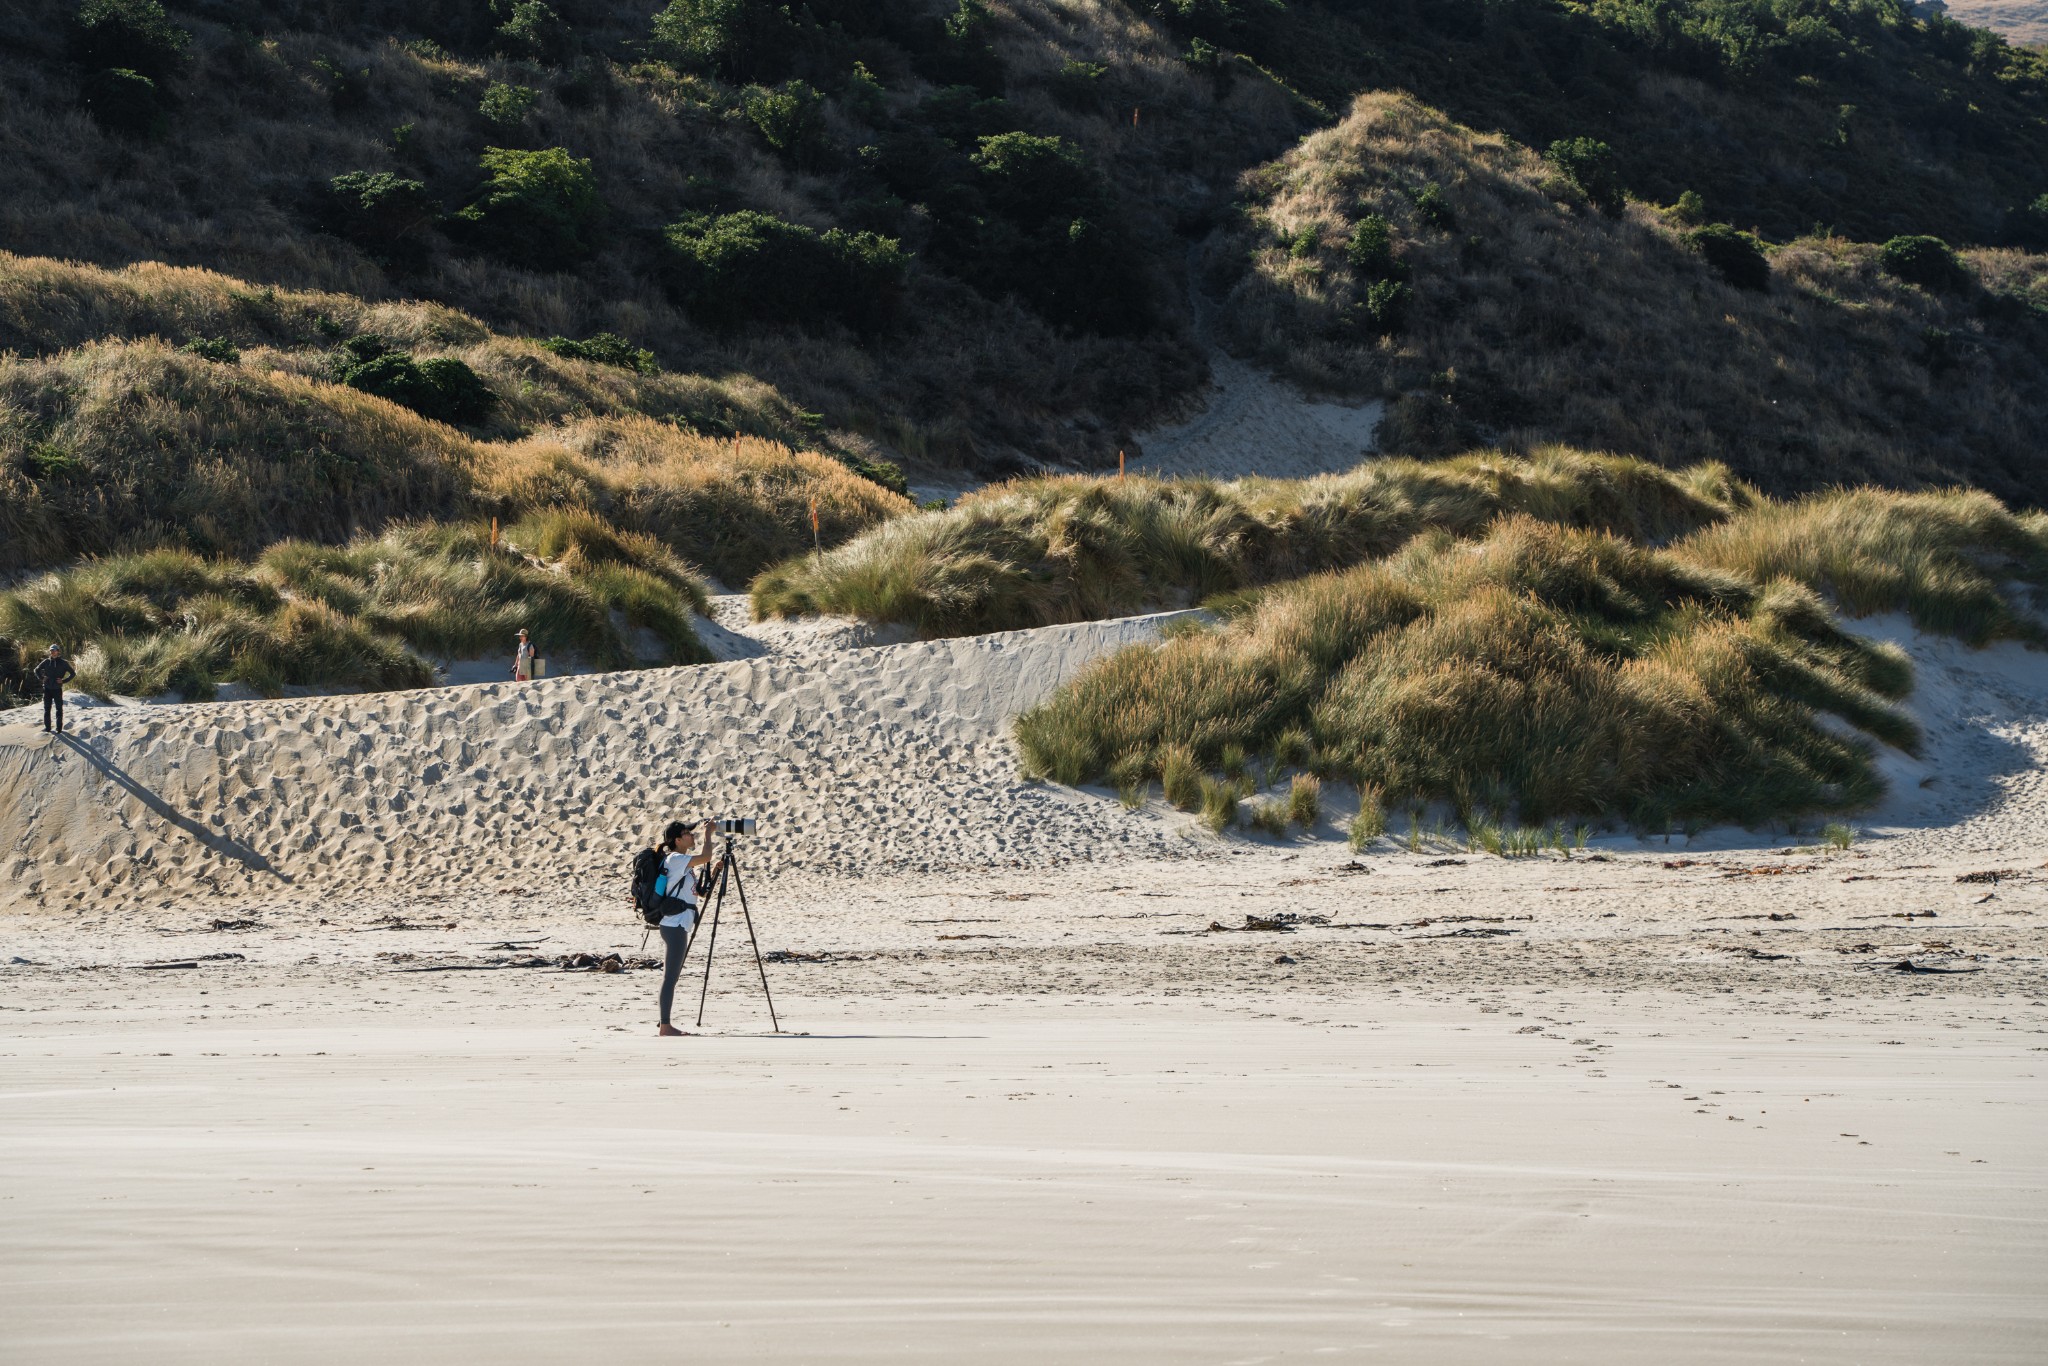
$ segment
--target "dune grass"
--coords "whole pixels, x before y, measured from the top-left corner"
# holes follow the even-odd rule
[[[542,652],[602,667],[700,662],[710,658],[692,630],[691,613],[708,605],[703,584],[690,569],[651,537],[620,532],[588,514],[551,513],[515,525],[495,551],[484,527],[411,522],[336,547],[297,539],[277,543],[252,562],[236,563],[172,548],[104,558],[34,580],[0,596],[0,636],[33,651],[54,640],[73,652],[86,692],[204,700],[231,681],[271,696],[290,686],[374,690],[428,686],[437,681],[433,661],[502,655],[509,662],[517,629],[528,628]]]
[[[888,521],[820,556],[801,556],[766,571],[753,585],[754,610],[763,617],[829,613],[906,623],[929,637],[986,632],[1129,614],[1149,608],[1183,606],[1220,594],[1384,557],[1423,530],[1438,529],[1472,537],[1505,514],[1657,541],[1710,525],[1756,502],[1757,494],[1712,463],[1673,472],[1636,459],[1556,448],[1527,459],[1481,453],[1443,462],[1376,460],[1345,474],[1305,480],[1120,479],[1057,477],[1018,480],[964,497],[951,509]]]
[[[433,421],[379,397],[285,368],[219,364],[154,341],[98,343],[37,360],[0,355],[0,571],[164,546],[249,560],[282,536],[335,544],[399,521],[515,518],[557,506],[590,511],[621,527],[653,535],[691,562],[738,582],[810,544],[809,504],[818,503],[821,538],[829,545],[911,507],[907,500],[853,473],[833,457],[753,435],[707,435],[635,411],[592,415],[541,427],[515,441],[492,440]]]
[[[1674,547],[1686,559],[1740,573],[1758,582],[1789,578],[1819,589],[1853,616],[1904,611],[1919,628],[1982,645],[2001,637],[2048,645],[2048,631],[2030,609],[2048,609],[2048,513],[2013,514],[1991,495],[1973,490],[1902,494],[1867,488],[1833,492],[1787,503],[1763,503],[1738,519],[1697,532]]]
[[[1063,784],[1092,780],[1113,756],[1149,755],[1153,773],[1174,765],[1178,780],[1224,767],[1227,755],[1264,754],[1297,728],[1314,744],[1303,767],[1347,778],[1382,801],[1448,804],[1469,828],[1539,823],[1568,815],[1616,817],[1642,824],[1684,819],[1748,821],[1867,805],[1882,791],[1867,745],[1822,725],[1818,713],[1832,712],[1866,734],[1910,750],[1919,743],[1915,724],[1891,704],[1911,689],[1904,655],[1846,633],[1814,591],[1783,579],[1767,584],[1602,533],[1558,526],[1524,515],[1504,519],[1476,543],[1431,531],[1386,560],[1273,588],[1228,627],[1127,650],[1097,663],[1015,724],[1026,767]]]

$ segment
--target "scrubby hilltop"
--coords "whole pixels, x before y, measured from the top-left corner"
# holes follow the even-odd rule
[[[1230,347],[1313,389],[1385,400],[1382,451],[1432,460],[1477,448],[1614,450],[1673,470],[1705,460],[1761,496],[1846,484],[1979,487],[2018,508],[2039,505],[2048,359],[2048,58],[1894,0],[1384,0],[910,0],[635,0],[431,0],[339,6],[308,0],[27,0],[0,15],[0,572],[61,571],[0,593],[0,670],[47,635],[89,647],[93,687],[174,690],[414,681],[525,615],[557,620],[591,663],[689,659],[705,573],[737,586],[780,560],[855,539],[911,511],[903,469],[997,475],[1038,467],[1104,468],[1155,424],[1200,406],[1212,347]]]
[[[1493,352],[1543,351],[1560,390],[1608,391],[1711,435],[1722,397],[1677,372],[1689,339],[1622,366],[1617,310],[1700,314],[1698,283],[1573,222],[1580,205],[1685,204],[1670,238],[1717,222],[1781,245],[1817,229],[1871,245],[1922,234],[1958,248],[2042,246],[2048,239],[2048,59],[1895,0],[1547,3],[1155,0],[777,4],[770,0],[461,0],[359,4],[31,0],[0,21],[0,247],[118,267],[144,258],[203,266],[264,286],[440,301],[510,335],[623,335],[672,371],[755,375],[823,426],[897,455],[996,469],[1022,462],[1101,463],[1147,423],[1193,402],[1205,370],[1188,325],[1184,260],[1189,244],[1225,233],[1211,286],[1229,290],[1263,245],[1235,237],[1243,209],[1275,222],[1271,173],[1240,179],[1345,113],[1360,90],[1404,91],[1439,110],[1404,132],[1420,141],[1458,255],[1430,272],[1572,279],[1537,322],[1511,317],[1482,340]],[[2014,358],[2043,350],[2038,260],[1965,254],[1951,299],[1932,306],[1809,268],[1802,248],[1779,277],[1815,317],[1799,339],[1766,336],[1715,361],[1730,383],[1760,390],[1809,343],[1907,359],[1940,378],[1955,366],[1982,371],[2021,420],[2042,410],[2038,373]],[[1895,417],[1820,383],[1792,397],[1787,427],[1843,430],[1789,469],[1776,450],[1707,452],[1772,487],[1866,478],[2011,481],[2009,441],[1990,434],[1914,462],[1858,455],[1897,437]],[[1453,368],[1481,393],[1450,392],[1459,442],[1498,436],[1641,449],[1629,424],[1480,378],[1464,356],[1450,366],[1309,365],[1308,374],[1430,403]],[[1367,341],[1395,321],[1427,333],[1470,311],[1467,299],[1418,284],[1403,317],[1367,317]],[[1548,183],[1521,170],[1499,140],[1565,151]],[[1427,451],[1443,437],[1412,417],[1389,431],[1394,447]],[[1508,225],[1491,199],[1503,173],[1527,191]],[[1322,347],[1331,329],[1318,324],[1262,343]]]

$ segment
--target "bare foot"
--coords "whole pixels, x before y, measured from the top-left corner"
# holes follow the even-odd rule
[[[658,1037],[688,1037],[688,1033],[675,1028],[671,1025],[663,1024],[658,1027]]]

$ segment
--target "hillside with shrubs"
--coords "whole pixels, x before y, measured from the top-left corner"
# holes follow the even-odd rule
[[[595,665],[695,659],[687,621],[713,579],[784,612],[863,596],[820,575],[888,554],[928,558],[927,535],[1010,538],[989,564],[1028,563],[1064,493],[1028,510],[917,531],[906,478],[1107,469],[1152,426],[1199,409],[1215,346],[1254,358],[1312,392],[1386,400],[1379,444],[1408,471],[1479,448],[1613,450],[1672,471],[1710,461],[1730,486],[1777,498],[1838,485],[1975,486],[2018,508],[2043,501],[2038,441],[2048,390],[2048,57],[1895,0],[820,0],[363,0],[24,0],[0,13],[0,669],[45,634],[81,645],[102,691],[417,685],[531,606]],[[1191,597],[1369,560],[1362,551],[1286,546],[1245,572],[1183,575]],[[921,600],[902,609],[937,629],[1095,610]]]

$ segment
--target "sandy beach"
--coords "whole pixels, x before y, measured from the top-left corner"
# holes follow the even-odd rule
[[[2036,1361],[2048,1339],[2048,1104],[2043,672],[2037,655],[1915,643],[1928,751],[1886,758],[1895,794],[1846,852],[1793,832],[1602,833],[1575,855],[1498,860],[1428,835],[1349,850],[1338,792],[1322,828],[1286,841],[1208,835],[1181,813],[1023,780],[1005,734],[1006,718],[1101,651],[1157,633],[1157,618],[949,642],[870,645],[857,629],[757,627],[726,609],[728,665],[367,697],[93,711],[68,744],[10,731],[0,743],[0,800],[8,809],[0,1265],[14,1293],[0,1347],[33,1362],[663,1359],[1254,1362],[1330,1355],[1440,1361]],[[623,894],[623,857],[655,818],[712,804],[763,819],[743,863],[783,1034],[772,1034],[742,922],[726,908],[701,1036],[653,1038],[654,972]]]

